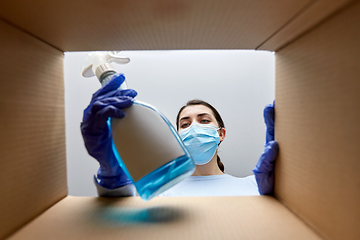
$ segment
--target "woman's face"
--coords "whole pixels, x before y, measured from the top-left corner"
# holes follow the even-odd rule
[[[200,124],[210,124],[215,126],[218,128],[220,127],[217,122],[215,117],[211,109],[203,105],[192,105],[185,108],[184,108],[179,117],[179,127],[178,131],[188,128],[193,122],[196,122]],[[225,137],[226,133],[225,129],[221,127],[218,131],[221,143]]]
[[[215,126],[219,129],[219,126],[211,109],[203,105],[193,105],[186,107],[181,113],[179,119],[179,131],[188,127],[194,122],[196,122],[200,124],[210,124]]]

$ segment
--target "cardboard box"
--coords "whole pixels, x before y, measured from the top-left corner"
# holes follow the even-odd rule
[[[28,0],[20,1],[2,0],[0,4],[0,44],[1,48],[0,73],[0,147],[1,159],[0,238],[19,239],[138,239],[142,238],[153,239],[360,239],[360,123],[360,93],[360,5],[359,1],[338,0],[260,1],[231,0],[213,1],[164,0],[100,1],[34,1]],[[117,198],[111,199],[67,196],[64,116],[63,51],[117,50],[166,49],[259,49],[276,51],[276,139],[280,145],[280,152],[275,171],[275,196],[229,197],[157,198],[146,203],[138,198]]]

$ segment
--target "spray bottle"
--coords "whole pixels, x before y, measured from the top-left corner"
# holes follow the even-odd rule
[[[185,146],[179,136],[176,130],[165,116],[154,107],[146,103],[135,100],[132,106],[123,110],[126,115],[123,119],[114,118],[110,119],[110,123],[113,140],[113,150],[121,167],[135,186],[139,195],[144,200],[149,200],[191,175],[195,169],[195,164]],[[110,63],[127,64],[130,60],[129,58],[116,55],[117,52],[92,52],[84,59],[82,67],[82,75],[85,77],[91,77],[96,75],[102,85],[106,84],[113,77],[116,72]],[[126,83],[124,82],[119,89],[127,89]]]

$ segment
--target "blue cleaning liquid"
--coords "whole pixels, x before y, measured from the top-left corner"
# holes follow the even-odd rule
[[[138,101],[135,101],[134,103],[151,109],[157,113],[165,122],[170,129],[176,139],[183,150],[184,153],[185,154],[175,159],[169,159],[169,162],[154,170],[135,182],[131,175],[127,169],[125,164],[122,159],[114,143],[112,145],[113,150],[116,157],[120,165],[129,178],[135,186],[140,197],[145,201],[149,200],[163,192],[189,176],[194,172],[195,168],[195,164],[186,148],[180,138],[175,129],[166,117],[160,112],[156,109],[149,105]],[[111,121],[108,121],[109,126]]]

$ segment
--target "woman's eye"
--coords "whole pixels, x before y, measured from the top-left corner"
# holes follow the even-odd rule
[[[210,121],[206,119],[204,119],[199,122],[201,123],[209,123]]]
[[[189,127],[189,124],[187,123],[185,123],[180,126],[181,128],[185,128]]]

